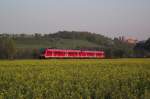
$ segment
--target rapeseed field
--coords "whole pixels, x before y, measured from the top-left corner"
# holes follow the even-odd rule
[[[4,60],[0,61],[0,99],[150,99],[150,59],[82,59],[48,59],[46,60]]]

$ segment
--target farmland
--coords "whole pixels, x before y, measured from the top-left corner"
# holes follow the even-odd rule
[[[59,60],[55,59],[50,60],[1,60],[0,63],[0,99],[149,99],[150,95],[150,59],[105,59],[101,60],[97,59],[86,59],[82,60],[78,59],[61,59]]]

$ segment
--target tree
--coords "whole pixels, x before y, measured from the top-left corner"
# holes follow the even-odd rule
[[[123,49],[115,49],[113,53],[116,58],[123,58],[125,55],[125,50]]]
[[[112,48],[106,48],[104,49],[105,53],[105,57],[108,58],[112,58],[113,57],[113,53]]]
[[[15,54],[16,50],[15,44],[13,40],[9,38],[0,38],[0,58],[7,59],[5,58],[9,59],[13,59]]]
[[[145,42],[144,46],[146,50],[150,52],[150,38]]]
[[[141,41],[136,44],[134,48],[135,53],[137,57],[150,57],[150,37],[149,39],[145,41]]]

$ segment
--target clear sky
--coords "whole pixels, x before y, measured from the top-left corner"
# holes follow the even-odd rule
[[[47,33],[59,31],[63,30],[76,31],[87,31],[94,32],[106,35],[112,37],[122,35],[136,37],[139,39],[145,39],[150,36],[150,0],[0,0],[0,31],[1,33],[5,32],[18,33],[31,33],[40,32]]]

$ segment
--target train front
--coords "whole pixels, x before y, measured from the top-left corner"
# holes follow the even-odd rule
[[[40,49],[39,50],[39,58],[41,59],[45,59],[46,49],[47,48],[42,48]]]

